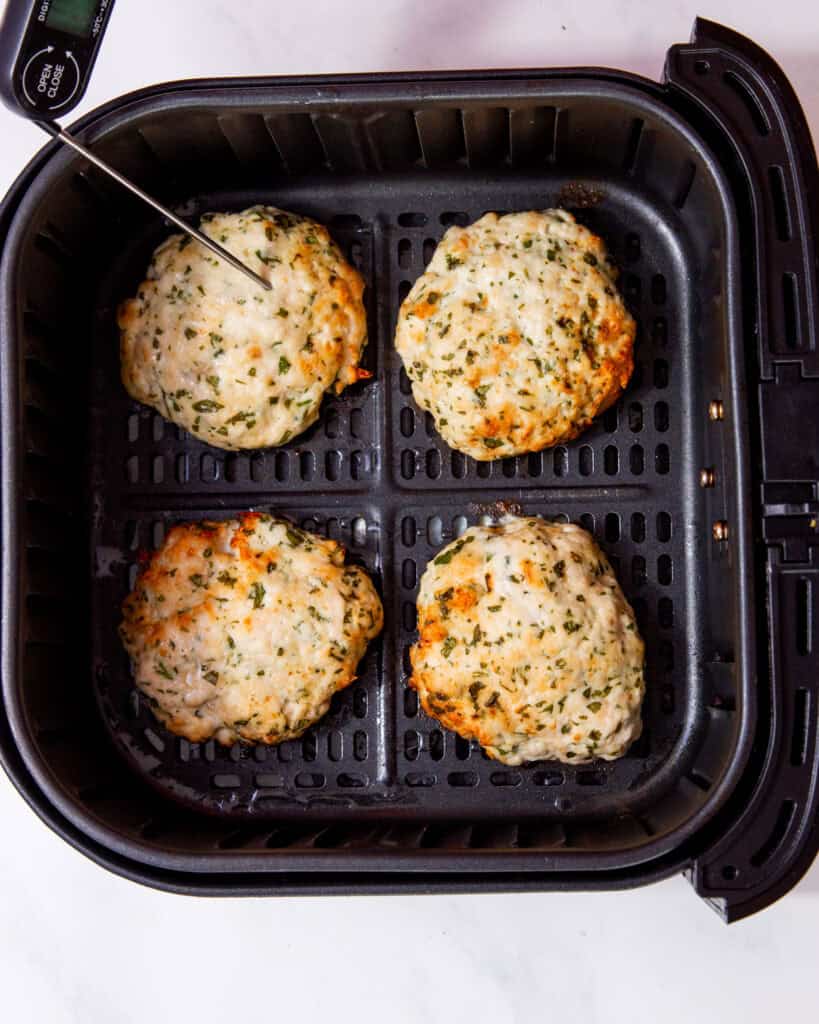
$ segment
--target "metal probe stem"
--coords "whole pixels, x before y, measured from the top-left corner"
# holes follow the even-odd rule
[[[63,142],[156,210],[187,234],[202,244],[265,290],[271,290],[271,284],[248,267],[215,241],[187,223],[93,153],[56,123],[37,119],[36,123],[51,136]]]

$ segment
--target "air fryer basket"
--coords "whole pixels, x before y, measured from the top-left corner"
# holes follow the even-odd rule
[[[3,681],[8,728],[0,743],[9,772],[39,812],[86,852],[131,877],[183,891],[212,892],[623,886],[688,868],[699,890],[735,917],[771,900],[771,863],[784,878],[810,847],[815,740],[811,526],[817,498],[813,237],[815,211],[805,207],[799,175],[817,175],[808,137],[788,147],[785,136],[807,130],[782,74],[748,41],[708,24],[690,46],[671,50],[665,87],[613,72],[579,71],[179,83],[127,97],[88,117],[84,136],[104,158],[187,215],[268,201],[324,221],[366,278],[372,380],[325,402],[319,423],[284,448],[255,454],[218,453],[129,400],[118,381],[115,305],[133,291],[165,226],[82,161],[48,146],[5,202],[3,264]],[[545,762],[508,770],[424,716],[406,682],[418,578],[432,552],[500,503],[529,513],[568,517],[592,530],[613,560],[647,642],[646,734],[620,762],[572,767]],[[302,740],[269,749],[190,744],[163,731],[135,692],[115,630],[140,550],[156,546],[172,523],[252,508],[274,511],[339,540],[373,575],[384,597],[387,626],[362,665],[361,677]],[[391,341],[398,305],[447,226],[493,210],[540,208],[563,204],[605,239],[622,270],[621,287],[639,325],[635,376],[619,404],[575,442],[543,453],[482,465],[449,450],[414,403]],[[772,469],[790,422],[814,433]],[[790,774],[768,776],[784,743]],[[781,672],[792,651],[803,660],[785,680]],[[759,848],[741,831],[768,827]],[[699,487],[701,469],[713,469],[715,486]]]

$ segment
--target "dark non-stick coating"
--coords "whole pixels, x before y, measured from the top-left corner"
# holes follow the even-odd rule
[[[272,863],[331,866],[323,854],[342,850],[346,867],[446,863],[446,870],[472,870],[510,854],[503,867],[619,868],[676,848],[714,814],[742,770],[754,721],[746,624],[752,599],[744,510],[745,423],[730,401],[743,385],[736,309],[730,293],[737,253],[731,196],[706,146],[646,87],[569,76],[491,86],[456,79],[424,88],[339,86],[331,97],[295,87],[214,88],[143,100],[111,116],[97,143],[101,154],[190,214],[267,202],[323,220],[366,278],[372,379],[325,403],[318,424],[280,450],[230,455],[205,446],[129,399],[118,381],[115,306],[133,292],[164,227],[74,158],[56,156],[34,182],[18,212],[4,253],[3,278],[23,393],[16,408],[25,445],[20,453],[21,672],[5,679],[16,738],[30,769],[67,817],[111,849],[156,865],[191,870],[268,870]],[[645,735],[621,761],[574,767],[547,762],[506,769],[425,717],[405,684],[418,578],[431,555],[466,526],[500,507],[569,518],[588,527],[611,557],[647,643]],[[385,601],[386,630],[366,656],[358,683],[337,697],[329,714],[301,740],[273,748],[190,744],[162,730],[134,688],[115,632],[140,551],[158,545],[170,523],[204,517],[223,517],[248,508],[272,511],[339,540],[372,573]],[[576,442],[542,453],[482,465],[449,450],[413,402],[391,340],[398,306],[448,224],[471,221],[486,211],[543,208],[563,204],[604,239],[622,269],[622,291],[639,324],[634,378],[618,404]],[[714,543],[711,524],[728,517],[735,526],[727,543]],[[717,487],[701,491],[697,479],[703,467],[717,467]],[[708,419],[709,402],[724,399],[725,419]]]

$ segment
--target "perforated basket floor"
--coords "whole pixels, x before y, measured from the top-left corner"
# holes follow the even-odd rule
[[[305,213],[325,222],[367,281],[372,381],[325,402],[319,423],[283,449],[230,455],[201,444],[128,398],[118,383],[115,303],[132,292],[164,228],[153,223],[106,275],[94,321],[91,465],[95,512],[93,521],[95,678],[103,714],[116,743],[154,786],[197,807],[233,816],[316,818],[367,817],[558,819],[631,816],[631,844],[646,840],[707,794],[731,753],[734,695],[711,693],[700,667],[712,658],[701,602],[691,596],[690,580],[699,573],[703,526],[698,494],[684,480],[693,473],[691,427],[685,418],[702,335],[695,318],[697,281],[686,258],[685,205],[694,175],[686,167],[670,204],[652,195],[628,168],[604,180],[571,178],[557,170],[476,177],[461,173],[365,182],[284,184],[272,191],[200,196],[187,210],[236,209],[261,201]],[[429,558],[468,525],[496,512],[498,502],[530,514],[572,519],[592,531],[607,553],[636,612],[647,650],[645,733],[621,761],[576,767],[544,762],[509,770],[425,716],[407,682],[418,581]],[[139,552],[160,544],[168,525],[182,520],[225,516],[250,508],[273,512],[344,543],[350,557],[370,570],[385,601],[386,629],[362,663],[359,682],[334,700],[331,712],[301,739],[275,748],[192,744],[163,731],[135,689],[116,632],[121,602],[134,580]],[[621,289],[639,325],[634,376],[621,401],[575,443],[527,456],[480,464],[448,448],[415,403],[391,342],[398,306],[449,224],[470,222],[487,210],[544,208],[561,204],[575,209],[578,219],[603,237],[621,270]],[[656,822],[650,809],[671,789],[677,791]]]

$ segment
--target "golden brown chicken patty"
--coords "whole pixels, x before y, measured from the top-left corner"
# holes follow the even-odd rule
[[[446,232],[425,272],[415,283],[400,309],[395,340],[418,405],[432,414],[438,431],[450,446],[483,461],[542,449],[572,439],[616,400],[632,373],[635,325],[615,287],[615,272],[601,240],[561,209],[503,215],[489,213],[468,227],[452,227]]]
[[[644,649],[632,611],[606,559],[590,535],[576,524],[548,523],[538,517],[507,517],[497,525],[471,527],[430,561],[422,577],[417,603],[419,638],[411,651],[412,684],[426,713],[467,739],[476,738],[491,757],[511,766],[544,758],[579,764],[597,758],[610,760],[621,756],[641,732],[640,708],[644,693],[643,664]]]
[[[157,717],[169,730],[194,742],[214,737],[223,744],[241,741],[272,744],[297,737],[327,712],[333,694],[351,684],[368,642],[380,633],[383,620],[382,605],[368,575],[358,567],[346,565],[343,547],[267,515],[247,513],[232,521],[191,523],[174,527],[142,571],[124,606],[120,634],[131,661],[135,683],[148,699]]]
[[[186,235],[173,235],[158,248],[136,296],[121,304],[119,316],[122,380],[129,394],[204,441],[223,449],[246,449],[282,445],[316,421],[323,396],[330,389],[338,391],[368,374],[358,366],[366,340],[366,320],[362,297],[364,286],[359,273],[348,264],[324,227],[305,217],[261,205],[235,214],[207,214],[202,219],[201,229],[273,285],[267,292]]]

